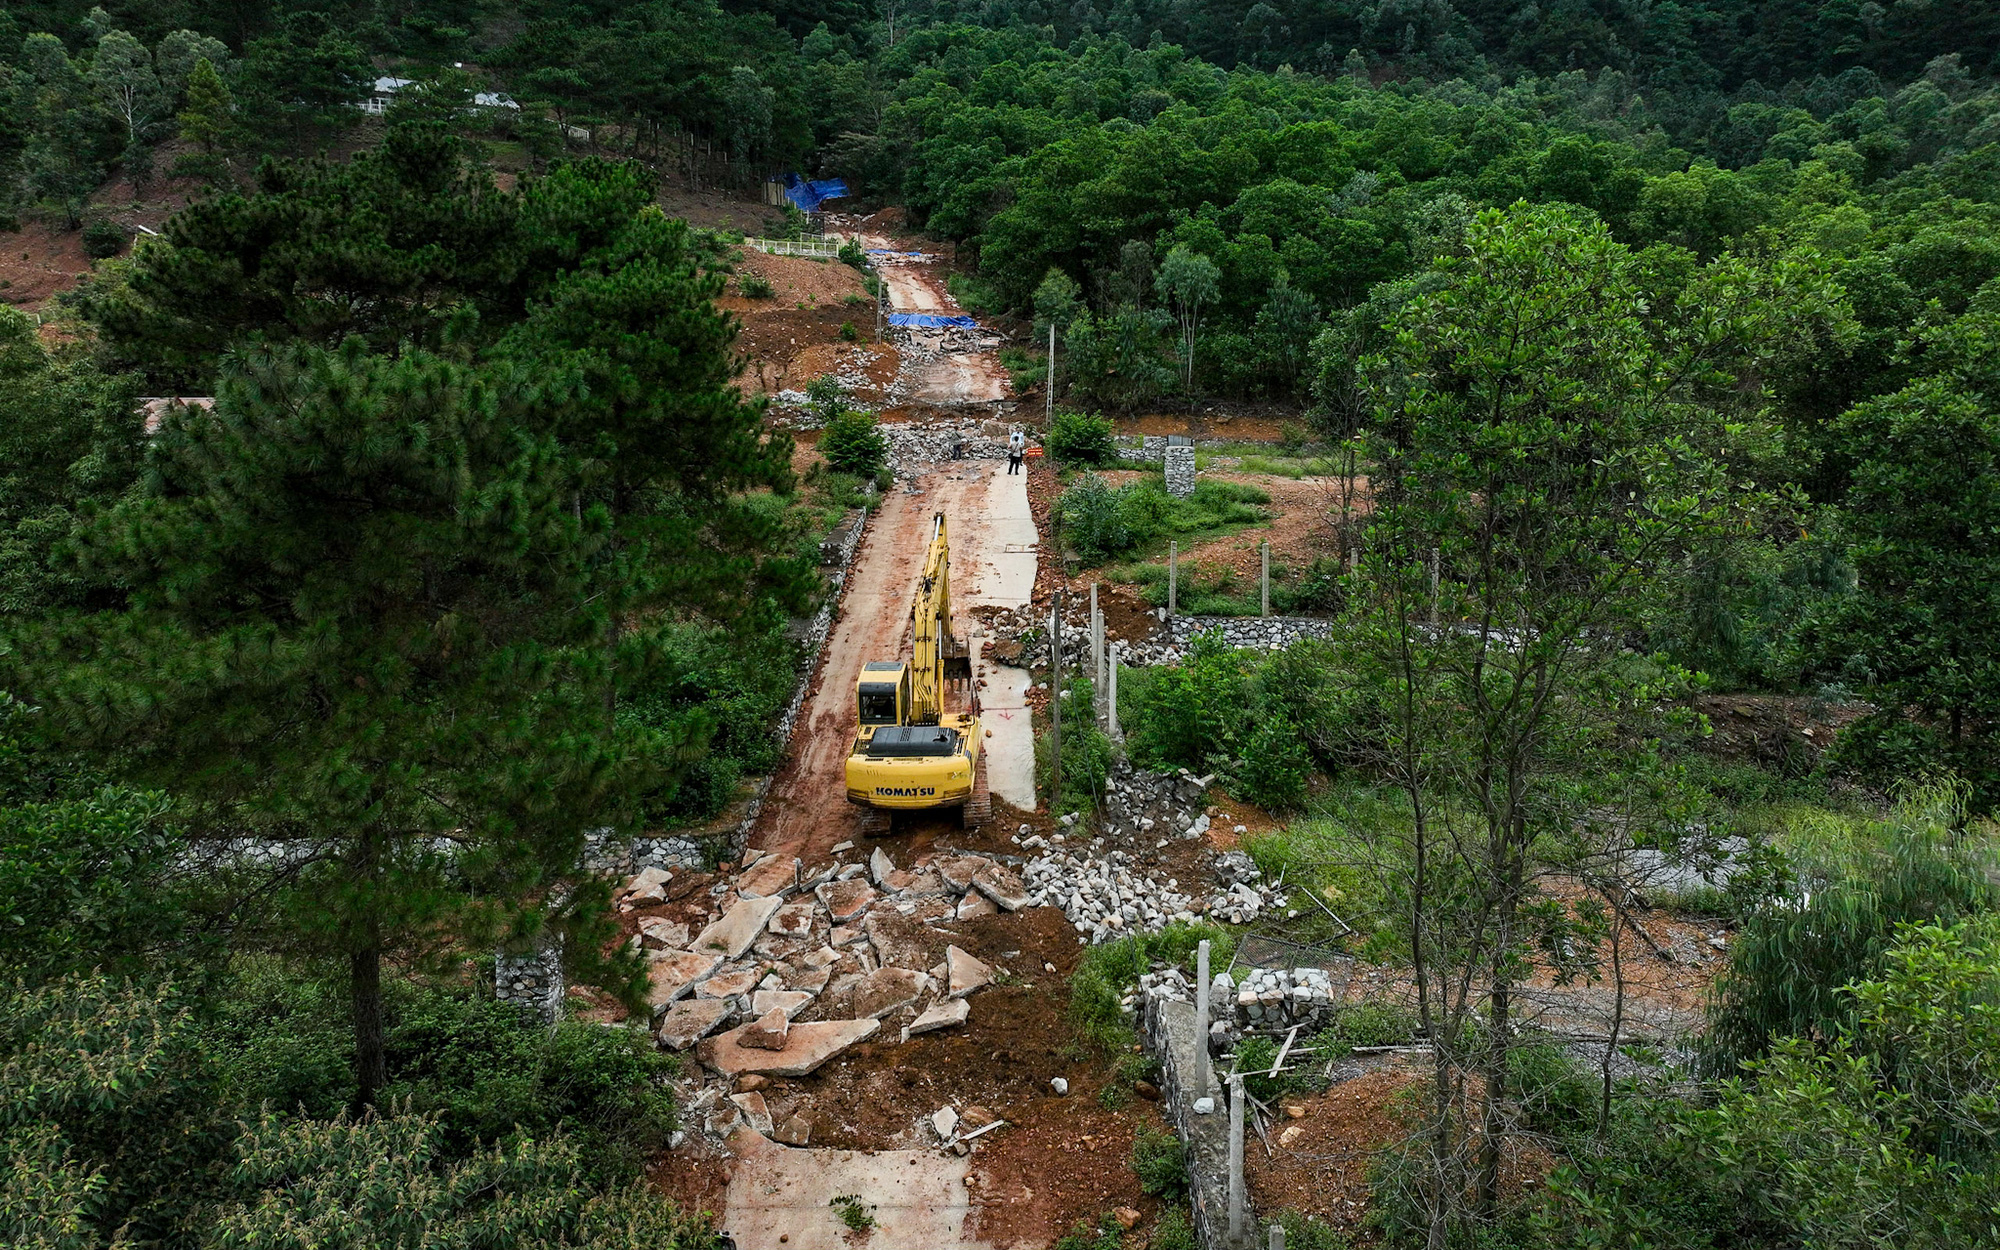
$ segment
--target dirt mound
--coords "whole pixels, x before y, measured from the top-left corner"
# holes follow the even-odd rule
[[[716,300],[718,307],[745,315],[795,307],[802,302],[810,307],[831,303],[840,304],[849,296],[859,297],[862,302],[854,316],[866,313],[872,330],[873,313],[866,288],[857,270],[839,261],[767,254],[746,246],[725,294]],[[749,299],[741,293],[742,279],[747,276],[761,278],[773,287],[772,297]]]

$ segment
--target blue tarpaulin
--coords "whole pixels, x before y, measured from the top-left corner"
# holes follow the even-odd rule
[[[817,211],[824,200],[848,196],[849,191],[843,180],[833,179],[807,181],[794,174],[786,176],[786,196],[800,210],[808,213]]]
[[[891,326],[927,328],[940,328],[955,327],[976,328],[977,322],[972,316],[923,313],[891,313],[887,319]]]

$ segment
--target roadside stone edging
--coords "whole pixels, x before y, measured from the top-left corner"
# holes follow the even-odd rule
[[[1226,1092],[1218,1085],[1205,1093],[1217,1100],[1217,1110],[1207,1115],[1194,1114],[1193,1102],[1205,1092],[1194,1089],[1196,1065],[1195,1007],[1191,1003],[1149,994],[1146,998],[1141,1027],[1147,1051],[1160,1063],[1162,1102],[1172,1126],[1183,1143],[1189,1178],[1191,1220],[1197,1245],[1204,1250],[1248,1250],[1255,1237],[1233,1242],[1228,1233],[1228,1164],[1229,1152]],[[1255,1218],[1245,1218],[1245,1229],[1256,1228]]]

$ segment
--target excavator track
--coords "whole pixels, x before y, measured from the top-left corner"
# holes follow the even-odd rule
[[[972,793],[961,809],[962,827],[967,830],[975,830],[991,820],[992,813],[985,752],[981,751],[975,767]]]

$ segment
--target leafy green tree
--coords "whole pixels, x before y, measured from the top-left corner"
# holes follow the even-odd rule
[[[1981,313],[1962,318],[1941,335],[1932,352],[1938,371],[1891,395],[1863,403],[1841,418],[1838,431],[1852,469],[1844,516],[1853,538],[1856,591],[1831,603],[1806,632],[1818,671],[1852,681],[1873,695],[1880,711],[1845,732],[1839,749],[1863,775],[1880,780],[1942,766],[1973,783],[1973,811],[1985,811],[2000,803],[2000,632],[1990,626],[2000,618],[2000,371],[1993,362],[2000,347],[2000,315]]]
[[[117,118],[124,131],[124,159],[128,169],[137,170],[154,125],[168,106],[168,100],[153,66],[152,56],[139,40],[121,29],[100,37],[86,80],[101,106]]]
[[[188,106],[188,96],[198,62],[206,60],[219,78],[233,65],[229,47],[222,40],[187,29],[177,29],[165,35],[155,47],[153,60],[168,111],[177,113]]]
[[[1183,385],[1192,391],[1195,339],[1202,309],[1219,298],[1220,271],[1211,260],[1184,247],[1175,247],[1162,262],[1158,278],[1158,287],[1171,303],[1179,323],[1184,370]]]
[[[90,192],[101,182],[107,155],[117,152],[116,142],[82,72],[55,36],[39,32],[28,36],[21,46],[17,91],[26,94],[25,107],[20,109],[26,133],[18,172],[24,200],[48,205],[60,213],[69,229],[78,228]]]
[[[1357,735],[1404,796],[1409,829],[1391,840],[1421,1014],[1436,1051],[1421,1131],[1419,1223],[1434,1243],[1494,1210],[1511,1071],[1516,987],[1528,949],[1560,950],[1578,916],[1544,904],[1542,883],[1622,835],[1591,814],[1608,810],[1673,825],[1681,808],[1656,744],[1671,722],[1662,705],[1684,675],[1629,664],[1621,641],[1644,611],[1648,586],[1699,538],[1725,525],[1736,489],[1725,468],[1727,404],[1755,402],[1728,388],[1800,325],[1826,313],[1832,297],[1822,277],[1797,260],[1757,270],[1725,261],[1700,274],[1663,316],[1645,296],[1639,261],[1596,223],[1568,209],[1520,206],[1482,214],[1467,233],[1467,255],[1444,257],[1390,319],[1391,341],[1362,365],[1377,396],[1375,510],[1349,612],[1356,680],[1380,690],[1381,718]],[[1477,1068],[1483,1090],[1468,1101],[1459,1072]]]

